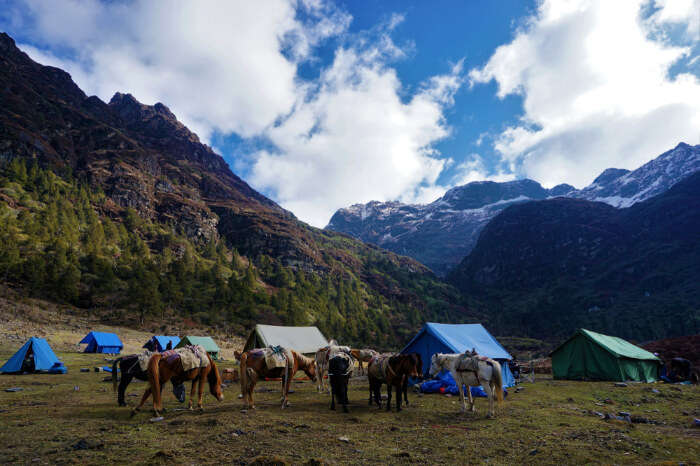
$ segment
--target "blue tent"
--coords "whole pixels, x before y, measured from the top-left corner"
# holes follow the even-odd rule
[[[0,373],[32,372],[43,371],[47,371],[51,373],[66,373],[66,369],[62,362],[58,359],[48,343],[43,338],[31,337],[0,369]]]
[[[427,377],[430,367],[430,361],[434,353],[461,353],[475,349],[478,354],[497,360],[501,364],[504,387],[509,387],[516,384],[507,362],[513,358],[481,324],[452,324],[426,323],[419,333],[408,343],[401,353],[420,353],[423,363],[423,372]]]
[[[92,331],[85,336],[79,343],[86,343],[87,345],[85,352],[88,353],[96,353],[119,354],[123,348],[123,344],[117,335],[113,333],[99,332]]]
[[[146,342],[143,347],[151,351],[161,352],[166,350],[169,342],[171,343],[171,348],[175,348],[178,343],[180,342],[180,338],[177,336],[154,336]]]

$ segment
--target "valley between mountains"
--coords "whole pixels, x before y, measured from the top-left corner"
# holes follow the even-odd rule
[[[63,70],[33,62],[7,34],[0,34],[0,280],[17,293],[75,307],[106,322],[142,326],[148,321],[168,319],[216,328],[240,336],[255,323],[318,326],[325,334],[349,343],[372,341],[376,347],[390,349],[405,341],[426,321],[483,322],[494,334],[558,340],[580,325],[634,339],[650,339],[700,332],[700,177],[700,147],[682,143],[634,171],[608,169],[583,190],[564,184],[548,189],[529,179],[504,183],[480,182],[455,187],[427,206],[375,201],[338,210],[325,229],[313,228],[249,186],[163,104],[145,105],[128,93],[116,93],[108,103],[84,93]]]

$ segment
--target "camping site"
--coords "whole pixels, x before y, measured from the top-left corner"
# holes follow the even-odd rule
[[[257,410],[245,410],[238,382],[224,380],[224,402],[205,394],[203,412],[188,410],[172,396],[170,385],[164,388],[164,413],[159,421],[146,409],[132,418],[129,413],[149,384],[135,380],[126,390],[127,407],[118,407],[109,372],[94,372],[115,355],[85,352],[86,344],[76,345],[91,329],[119,335],[124,348],[121,354],[140,353],[152,334],[120,327],[106,327],[79,316],[26,312],[38,320],[14,318],[14,325],[1,325],[0,362],[8,360],[30,334],[42,334],[67,369],[67,374],[12,374],[0,376],[0,463],[108,463],[115,462],[192,464],[344,464],[375,463],[390,464],[519,463],[691,463],[700,453],[697,430],[691,423],[699,415],[700,395],[697,385],[630,382],[621,387],[617,381],[554,380],[549,373],[522,374],[520,383],[510,388],[494,419],[487,419],[487,399],[476,397],[476,412],[460,413],[459,396],[447,394],[424,394],[409,390],[409,404],[400,413],[367,406],[367,377],[355,376],[349,381],[349,414],[329,410],[329,394],[318,394],[315,384],[299,375],[293,384],[289,408],[279,409],[280,381],[261,382],[256,389]],[[244,348],[246,340],[215,336],[221,351],[218,367],[227,380],[232,374],[226,369],[238,369],[233,352]],[[418,331],[409,349],[419,345],[442,344]],[[247,341],[259,339],[254,328]],[[444,335],[454,340],[460,335]]]
[[[0,466],[25,464],[328,465],[700,464],[700,0],[0,0]]]

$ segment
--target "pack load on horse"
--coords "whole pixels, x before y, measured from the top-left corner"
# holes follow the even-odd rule
[[[126,406],[125,395],[125,390],[134,378],[143,381],[148,381],[148,375],[147,369],[150,358],[154,353],[150,351],[146,350],[141,353],[117,358],[113,361],[112,368],[112,375],[113,389],[118,393],[118,406]],[[184,403],[185,399],[185,389],[184,384],[172,378],[173,394],[179,402]],[[118,373],[122,375],[118,379]]]
[[[461,411],[465,413],[466,407],[463,386],[466,386],[471,412],[476,411],[470,387],[475,386],[482,386],[488,397],[489,403],[489,410],[488,417],[494,417],[494,397],[500,405],[503,401],[503,387],[501,367],[498,362],[487,357],[478,355],[475,350],[459,354],[434,354],[431,359],[430,375],[434,376],[442,370],[449,370],[456,383],[462,405]]]
[[[203,391],[205,380],[209,383],[210,392],[217,400],[222,401],[224,397],[221,388],[221,378],[217,366],[205,349],[200,345],[193,346],[189,345],[177,349],[153,354],[148,361],[148,380],[150,386],[146,389],[139,405],[132,410],[132,416],[138,412],[150,395],[153,395],[153,408],[157,417],[162,410],[161,386],[169,380],[173,380],[181,384],[188,380],[192,381],[189,404],[189,409],[193,409],[193,399],[198,386],[198,408],[202,411]]]
[[[259,379],[274,378],[282,378],[282,409],[289,405],[288,396],[291,380],[300,369],[314,382],[316,381],[315,361],[295,351],[277,346],[273,348],[256,348],[240,354],[240,375],[241,393],[245,401],[245,406],[255,410],[253,395],[254,387]]]
[[[328,373],[329,361],[330,357],[339,352],[350,353],[351,349],[347,346],[342,346],[338,345],[336,340],[332,339],[329,343],[330,344],[317,350],[314,358],[317,372],[317,390],[323,393],[326,389],[324,379]],[[328,391],[330,392],[330,387],[328,387]]]
[[[358,361],[358,367],[359,375],[364,375],[365,371],[364,370],[363,363],[368,363],[373,357],[378,355],[379,353],[372,349],[367,348],[363,349],[352,349],[351,352],[352,356]]]
[[[397,411],[401,411],[401,394],[404,393],[404,397],[407,402],[407,396],[404,390],[409,377],[418,377],[422,366],[421,356],[416,353],[409,353],[407,354],[383,355],[378,355],[371,359],[368,365],[367,371],[369,384],[369,403],[371,406],[373,397],[378,406],[381,407],[380,393],[382,384],[387,384],[388,394],[386,409],[390,411],[391,398],[392,394],[392,387],[395,387],[397,399]]]
[[[343,408],[343,412],[348,412],[347,406],[348,402],[348,397],[347,393],[349,380],[353,370],[355,361],[349,352],[341,352],[339,351],[331,355],[328,364],[329,383],[331,388],[331,404],[330,409],[335,411],[335,405],[336,397]]]

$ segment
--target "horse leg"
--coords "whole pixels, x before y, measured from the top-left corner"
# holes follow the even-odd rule
[[[200,372],[198,388],[198,409],[203,412],[203,401],[204,387],[206,378],[206,374],[202,374],[202,369],[200,369]]]
[[[347,393],[348,389],[348,385],[350,376],[349,375],[345,377],[342,379],[341,394],[343,402],[343,412],[346,413],[348,412],[347,403],[348,405],[348,397]]]
[[[386,411],[391,411],[392,388],[392,387],[391,383],[387,380],[387,398]]]
[[[190,393],[188,408],[190,411],[193,410],[193,401],[195,396],[196,390],[196,379],[192,380],[192,381]]]
[[[408,406],[409,404],[408,397],[407,399],[408,383],[408,376],[405,376],[402,386],[402,389],[404,400],[405,405]]]
[[[131,415],[132,417],[140,410],[147,400],[151,393],[151,389],[149,386],[144,392],[138,406],[132,409]]]
[[[403,378],[399,383],[395,385],[396,395],[397,412],[401,411],[402,392],[403,380]]]
[[[487,418],[493,418],[494,416],[494,390],[492,390],[491,382],[489,380],[489,383],[486,383],[482,385],[483,388],[487,395],[489,403],[489,410],[487,416]]]
[[[367,403],[371,406],[372,405],[373,391],[373,382],[370,378],[369,383],[369,403]]]
[[[467,387],[468,389],[467,393],[470,406],[470,412],[475,412],[475,405],[473,397],[471,391],[471,386],[468,385]]]
[[[121,379],[118,388],[118,406],[126,406],[125,397],[125,391],[127,387],[131,381],[133,377],[131,374],[127,374],[123,370]]]
[[[466,404],[464,392],[464,385],[463,379],[459,378],[457,383],[459,395],[460,396],[461,408],[461,413],[465,413],[466,411]],[[469,385],[466,385],[466,387],[469,393],[470,393],[470,389]]]

